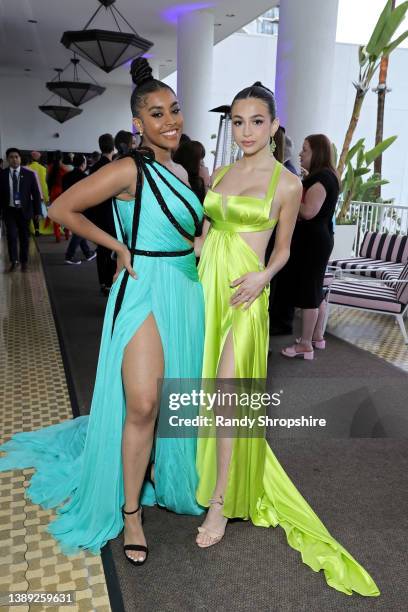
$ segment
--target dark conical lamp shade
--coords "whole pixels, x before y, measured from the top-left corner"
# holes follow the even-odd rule
[[[96,65],[107,73],[124,64],[131,59],[135,59],[141,56],[153,46],[153,43],[133,33],[116,32],[107,30],[95,30],[68,31],[63,34],[61,42],[64,46],[89,61]]]
[[[104,87],[95,84],[78,81],[52,81],[47,83],[46,84],[47,88],[53,93],[59,96],[74,106],[77,107],[86,102],[100,95],[105,91]]]
[[[44,105],[38,107],[40,111],[46,114],[55,120],[62,124],[63,123],[82,113],[82,109],[77,108],[58,105]]]

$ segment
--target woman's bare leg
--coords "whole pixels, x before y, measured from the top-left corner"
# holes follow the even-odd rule
[[[158,406],[158,380],[163,377],[164,367],[163,351],[160,337],[154,317],[150,314],[135,334],[125,349],[122,367],[122,375],[126,399],[126,416],[122,440],[122,449],[125,501],[125,510],[130,512],[138,508],[140,492],[152,449],[154,429]],[[141,512],[131,515],[126,515],[125,524],[124,544],[137,544],[146,545],[141,522]],[[143,551],[127,551],[128,556],[133,559],[142,561],[146,555]]]
[[[302,335],[299,342],[297,346],[297,351],[309,351],[313,349],[312,343],[312,339],[318,317],[318,308],[312,308],[308,309],[302,309]]]
[[[318,341],[323,340],[323,329],[327,304],[326,299],[323,299],[319,307],[318,312],[318,317],[315,328],[313,334],[313,340]]]
[[[227,486],[229,469],[233,445],[233,439],[220,436],[217,439],[217,480],[212,499],[222,502],[220,503],[211,504],[202,527],[208,530],[208,532],[223,534],[228,520],[223,515],[223,499],[225,490]],[[232,332],[229,333],[225,342],[218,369],[217,378],[219,379],[235,379],[235,365]],[[197,543],[202,546],[209,546],[214,540],[209,533],[201,532],[196,539]],[[222,406],[219,410],[221,414],[223,411]],[[222,380],[219,385],[222,390]]]

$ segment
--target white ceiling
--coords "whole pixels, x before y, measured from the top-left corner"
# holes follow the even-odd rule
[[[50,80],[55,76],[53,69],[58,67],[63,68],[67,65],[72,55],[60,42],[63,31],[82,29],[100,4],[97,0],[0,0],[0,80],[2,75],[24,75],[28,78],[41,78],[45,81]],[[278,0],[192,0],[179,2],[166,0],[116,0],[116,7],[141,36],[155,43],[150,51],[160,63],[160,75],[162,79],[176,69],[176,24],[169,22],[167,15],[173,16],[174,12],[187,6],[201,8],[205,6],[214,11],[216,25],[214,31],[215,43],[219,42],[244,26],[273,6],[278,5]],[[129,84],[129,68],[125,66],[118,68],[108,75],[85,60],[81,60],[84,66],[100,84]],[[117,30],[110,13],[102,8],[92,27]],[[70,67],[65,74],[66,78],[73,78]],[[29,23],[28,19],[35,19],[38,23]],[[80,79],[84,79],[84,73],[80,72]],[[32,70],[25,73],[26,67]],[[226,17],[231,13],[235,17]]]

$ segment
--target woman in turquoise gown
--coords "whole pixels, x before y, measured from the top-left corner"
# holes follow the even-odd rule
[[[65,193],[49,210],[50,217],[84,237],[118,253],[118,273],[109,296],[104,320],[96,378],[90,414],[37,431],[19,433],[0,448],[8,454],[0,460],[0,470],[35,467],[28,494],[33,502],[48,508],[58,507],[57,518],[48,527],[67,555],[83,548],[97,554],[107,541],[118,536],[124,523],[120,508],[126,503],[126,512],[132,512],[141,503],[149,505],[158,504],[178,513],[200,514],[203,510],[196,501],[197,476],[195,466],[196,442],[194,438],[157,438],[152,450],[154,428],[157,409],[157,383],[159,378],[199,378],[201,374],[204,330],[204,305],[192,245],[195,234],[201,232],[202,206],[188,185],[185,171],[171,161],[171,151],[177,147],[182,130],[182,117],[174,92],[166,85],[151,78],[151,72],[145,61],[136,63],[134,74],[136,86],[131,102],[135,125],[143,134],[144,150],[106,166]],[[125,544],[134,547],[125,551],[126,557],[137,564],[145,561],[147,553],[139,511],[125,517]],[[82,211],[115,195],[114,213],[118,240],[107,235],[84,217]],[[154,486],[144,477],[150,461],[154,461]]]
[[[205,220],[203,236],[196,241],[197,255],[202,246],[199,274],[203,286],[205,303],[205,337],[203,367],[203,379],[217,380],[217,389],[223,390],[222,379],[266,380],[269,333],[268,301],[270,280],[288,260],[290,242],[300,202],[301,182],[275,160],[270,151],[270,143],[278,127],[273,93],[258,83],[237,94],[231,108],[234,139],[243,150],[243,158],[234,164],[218,169],[204,203]],[[210,547],[222,539],[229,518],[250,519],[254,525],[265,527],[280,525],[286,533],[288,544],[300,553],[303,561],[315,571],[323,570],[328,585],[348,595],[354,591],[365,596],[378,596],[379,591],[371,576],[331,535],[287,475],[264,437],[255,435],[237,436],[233,439],[204,427],[198,440],[197,466],[199,475],[197,498],[200,504],[209,508],[206,519],[200,528],[196,543],[201,547]],[[274,250],[266,268],[263,262],[267,243],[279,219],[279,224]],[[225,408],[216,406],[216,415],[225,414]]]

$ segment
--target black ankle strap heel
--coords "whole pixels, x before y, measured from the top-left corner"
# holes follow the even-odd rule
[[[146,561],[148,556],[148,547],[143,545],[130,544],[124,546],[123,550],[126,558],[128,562],[135,566],[139,566],[143,565]],[[125,511],[125,504],[122,508],[122,516],[125,521],[126,516],[136,514],[141,509],[141,522],[143,525],[144,519],[143,507],[139,504],[136,510],[132,511]],[[144,552],[147,554],[143,560],[135,560],[129,557],[126,553],[128,551],[137,551]]]

